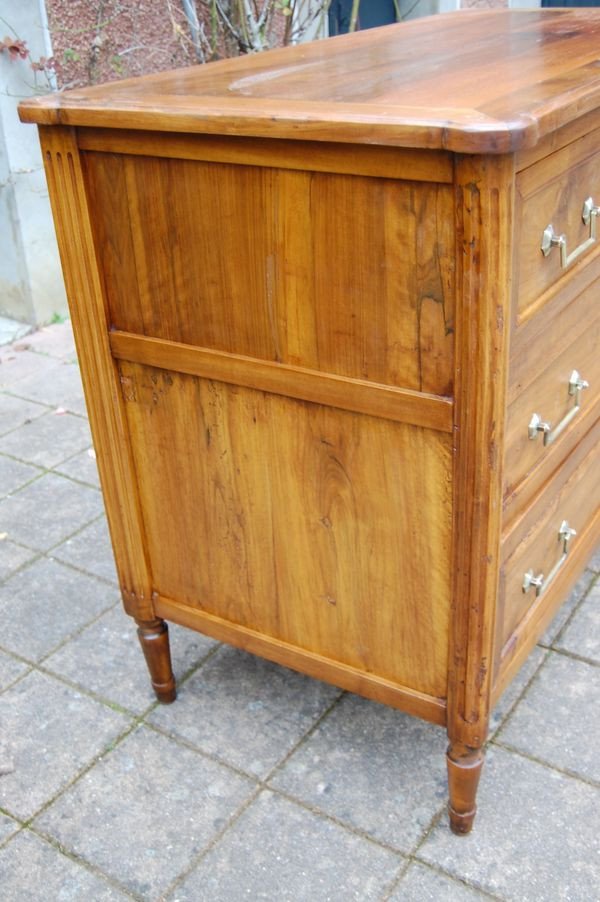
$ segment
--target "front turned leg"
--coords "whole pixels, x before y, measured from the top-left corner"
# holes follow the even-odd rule
[[[447,751],[448,784],[449,788],[449,809],[450,827],[455,834],[466,834],[471,831],[476,811],[476,795],[484,757],[482,748],[471,748],[459,742],[451,742]]]
[[[169,643],[168,628],[166,622],[160,619],[149,621],[136,621],[138,625],[137,633],[151,678],[153,688],[159,702],[166,704],[174,702],[176,695],[176,684],[172,669]]]

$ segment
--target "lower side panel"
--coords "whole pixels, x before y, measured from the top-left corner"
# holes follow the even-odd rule
[[[159,614],[353,690],[410,710],[406,694],[413,696],[422,716],[442,722],[447,681],[448,627],[450,607],[451,472],[451,436],[428,429],[157,368],[123,361],[121,371],[153,580]]]
[[[154,608],[157,616],[190,628],[216,639],[305,674],[406,712],[442,726],[446,725],[446,699],[432,697],[352,667],[334,661],[309,651],[303,650],[214,616],[158,596],[154,601]]]

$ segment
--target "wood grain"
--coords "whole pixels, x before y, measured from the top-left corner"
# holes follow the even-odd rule
[[[129,613],[147,621],[154,620],[151,600],[152,580],[147,560],[145,532],[136,491],[136,477],[120,387],[119,374],[109,348],[107,314],[93,242],[89,210],[74,132],[67,128],[40,128],[43,155],[76,343],[91,430],[93,437],[123,601]]]
[[[449,606],[451,490],[449,437],[414,427],[135,364],[121,363],[123,387],[135,456],[156,592],[165,597],[246,628],[435,697],[445,696]]]
[[[569,594],[593,552],[597,547],[600,534],[600,512],[577,537],[577,542],[570,552],[569,566],[559,572],[553,583],[552,590],[531,605],[513,633],[503,647],[499,647],[499,657],[492,696],[495,705],[505,690],[518,673],[541,636],[550,625],[557,612]]]
[[[529,477],[535,468],[544,464],[551,446],[544,446],[542,434],[531,440],[527,428],[535,412],[554,429],[573,410],[575,398],[569,394],[569,381],[573,371],[577,369],[582,379],[589,381],[589,388],[581,392],[579,411],[571,422],[557,438],[554,444],[562,447],[562,457],[573,447],[579,421],[586,418],[600,402],[600,317],[586,325],[582,303],[577,303],[577,309],[582,311],[581,324],[584,330],[569,347],[561,351],[559,340],[552,343],[553,355],[547,356],[546,365],[538,375],[520,391],[508,408],[506,424],[505,477],[505,496],[514,495],[523,481]],[[551,342],[555,327],[553,323],[552,334],[547,335],[546,341]],[[597,299],[597,287],[594,292]]]
[[[452,13],[276,51],[123,82],[109,88],[99,86],[23,102],[19,108],[22,120],[41,123],[275,137],[444,149],[465,153],[504,153],[535,145],[543,136],[597,108],[600,92],[597,59],[600,18],[596,10],[504,10]]]
[[[456,176],[457,208],[457,257],[460,263],[457,297],[457,334],[453,532],[453,605],[451,621],[448,684],[448,733],[451,741],[475,749],[481,747],[486,738],[489,715],[496,601],[500,554],[503,443],[509,331],[504,318],[509,305],[512,246],[512,236],[507,224],[513,222],[514,200],[514,162],[511,157],[481,158],[466,157],[457,159]]]
[[[541,253],[542,232],[551,223],[557,234],[566,234],[569,253],[589,237],[590,227],[582,221],[583,202],[589,197],[597,196],[600,204],[600,186],[597,173],[600,156],[598,152],[599,132],[586,136],[519,173],[516,184],[517,195],[516,212],[518,227],[516,246],[516,275],[515,291],[517,299],[518,320],[522,322],[539,310],[548,296],[543,295],[547,288],[560,287],[577,273],[586,271],[590,256],[600,251],[600,244],[593,245],[565,270],[561,269],[559,248],[554,248],[547,257]]]
[[[202,611],[157,595],[155,602],[156,610],[162,617],[282,665],[325,681],[378,702],[383,703],[442,726],[446,724],[446,710],[445,699],[434,697],[400,685],[377,675],[286,643]]]
[[[450,399],[306,369],[262,361],[242,356],[198,348],[173,342],[120,332],[111,332],[110,337],[111,351],[116,358],[216,380],[322,404],[451,433],[453,420],[453,405]]]
[[[199,135],[88,128],[78,130],[78,142],[81,150],[109,153],[246,165],[308,171],[443,183],[451,184],[453,180],[453,159],[449,152],[425,152],[411,148],[345,145],[337,143],[294,140],[285,142],[283,153],[281,140],[263,138],[223,137],[219,135]]]
[[[598,464],[597,438],[600,431],[597,423],[595,428],[588,434],[546,485],[543,493],[512,526],[502,540],[502,565],[499,594],[498,648],[503,648],[531,607],[538,602],[533,589],[526,593],[522,592],[523,576],[529,569],[547,576],[561,555],[562,545],[559,538],[559,531],[562,521],[566,520],[578,533],[569,544],[574,549],[590,524],[597,517],[600,510],[600,468]],[[546,604],[548,596],[545,591],[539,600]],[[571,563],[568,558],[564,569],[570,569]],[[551,596],[555,589],[553,585],[548,591]]]
[[[95,215],[96,242],[102,262],[112,328],[358,379],[447,396],[452,395],[454,280],[453,195],[449,186],[364,177],[237,165],[86,153],[86,173]]]

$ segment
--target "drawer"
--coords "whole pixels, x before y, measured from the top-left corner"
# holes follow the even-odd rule
[[[553,593],[557,578],[569,568],[571,558],[579,542],[583,542],[586,531],[597,520],[600,510],[600,424],[599,420],[555,474],[534,503],[503,538],[501,549],[501,568],[499,594],[499,608],[500,618],[498,633],[503,647],[533,605],[552,604],[555,600]]]
[[[517,175],[516,184],[516,271],[517,313],[519,321],[526,319],[537,309],[552,297],[552,291],[581,270],[599,250],[600,245],[595,236],[598,225],[596,204],[600,204],[600,154],[598,150],[600,134],[596,131],[538,162]]]
[[[553,336],[554,328],[552,324],[541,338],[548,350],[547,364],[536,377],[531,379],[509,405],[506,424],[505,498],[515,492],[532,471],[552,456],[555,466],[566,456],[581,433],[581,425],[600,400],[600,319],[596,318],[566,349],[553,357]],[[527,381],[527,371],[521,373],[523,381]]]

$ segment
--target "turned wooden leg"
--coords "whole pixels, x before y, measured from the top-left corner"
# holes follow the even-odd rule
[[[476,795],[484,757],[482,748],[475,749],[457,742],[451,742],[447,751],[447,760],[449,795],[449,811],[450,825],[453,832],[457,834],[466,834],[471,831],[476,811]]]
[[[166,622],[160,619],[150,621],[136,621],[138,625],[137,632],[150,675],[153,687],[159,702],[167,704],[173,702],[176,697],[176,685],[171,664],[168,630]]]

